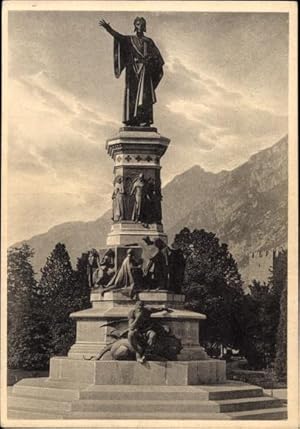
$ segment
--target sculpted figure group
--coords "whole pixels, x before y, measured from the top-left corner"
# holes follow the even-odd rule
[[[142,301],[137,301],[134,309],[131,310],[128,315],[128,341],[131,348],[134,351],[136,360],[141,363],[144,363],[146,359],[146,352],[150,356],[152,360],[159,358],[164,358],[170,360],[176,359],[177,355],[181,348],[180,342],[172,336],[170,330],[165,326],[151,318],[151,315],[160,312],[171,312],[172,310],[164,306],[160,307],[154,307],[145,305]]]
[[[112,343],[105,347],[96,355],[89,358],[83,356],[85,360],[100,360],[106,353],[110,353],[110,358],[117,360],[135,360],[140,363],[144,363],[148,360],[176,360],[178,355],[182,349],[181,341],[177,337],[173,335],[168,327],[157,321],[151,318],[152,314],[159,313],[169,313],[173,311],[165,306],[155,307],[146,305],[141,301],[136,301],[135,307],[129,311],[127,321],[128,325],[127,329],[123,330],[114,329],[110,335],[114,340]],[[117,320],[101,326],[102,327],[119,325],[124,320]]]
[[[140,173],[133,181],[128,190],[127,191],[128,185],[125,186],[124,179],[122,176],[116,176],[112,198],[113,202],[112,207],[112,221],[119,222],[123,220],[128,220],[145,224],[157,223],[160,224],[162,217],[161,203],[162,197],[160,189],[160,184],[156,185],[152,179],[145,179],[144,174]]]
[[[87,270],[88,283],[90,288],[94,288],[96,286],[104,285],[108,284],[111,279],[115,274],[114,263],[114,252],[110,249],[106,252],[101,260],[100,259],[99,254],[95,248],[89,251],[88,257]]]
[[[88,266],[87,270],[90,286],[94,289],[99,289],[102,295],[112,290],[118,290],[131,298],[137,298],[139,292],[147,290],[169,290],[180,293],[183,280],[184,266],[184,259],[181,252],[167,246],[162,240],[158,239],[153,242],[146,236],[144,242],[156,249],[145,265],[143,260],[136,257],[132,248],[128,248],[126,255],[118,271],[114,271],[115,254],[110,248],[100,260],[98,252],[93,248],[88,255]],[[171,333],[169,328],[151,317],[155,313],[162,312],[166,314],[173,311],[165,306],[155,307],[146,305],[141,301],[137,300],[134,308],[129,311],[127,321],[128,327],[124,330],[113,329],[109,334],[115,340],[107,346],[95,356],[86,359],[101,359],[106,353],[110,353],[110,358],[117,360],[135,360],[143,364],[148,360],[176,360],[182,348],[181,341]],[[103,325],[112,327],[124,323],[123,318]],[[181,270],[177,271],[180,264]]]
[[[137,297],[138,292],[152,289],[159,290],[170,290],[179,293],[183,279],[184,267],[184,259],[182,253],[165,245],[159,238],[153,242],[147,236],[144,242],[155,247],[156,251],[143,268],[143,260],[135,257],[133,249],[128,248],[127,253],[118,271],[114,271],[115,253],[109,248],[100,261],[99,253],[93,248],[89,253],[87,271],[90,286],[94,289],[100,289],[102,295],[111,290],[120,290],[123,294],[133,298]],[[109,334],[115,340],[96,355],[86,359],[101,359],[106,353],[110,353],[111,358],[117,360],[135,360],[143,364],[148,360],[176,360],[182,348],[180,340],[173,335],[168,327],[163,325],[158,321],[151,318],[152,314],[161,312],[168,313],[173,311],[165,306],[158,307],[148,306],[137,299],[135,306],[128,314],[128,328],[122,331],[115,329]],[[114,326],[125,321],[117,320],[101,326]],[[181,271],[177,271],[181,264]]]
[[[89,253],[87,271],[89,283],[91,288],[100,290],[102,296],[106,293],[113,290],[120,290],[123,294],[132,298],[136,296],[138,292],[146,290],[165,290],[180,294],[184,276],[185,260],[183,254],[180,249],[174,249],[166,245],[160,238],[152,242],[148,237],[143,240],[153,249],[150,257],[146,260],[136,257],[132,248],[128,248],[127,253],[118,271],[115,271],[115,255],[113,250],[109,249],[105,254],[101,260],[97,251],[93,248]]]

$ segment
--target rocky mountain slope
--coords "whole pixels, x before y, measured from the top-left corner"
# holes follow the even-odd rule
[[[241,272],[247,267],[249,254],[254,251],[271,249],[275,247],[286,246],[287,238],[288,163],[288,140],[286,136],[270,148],[261,151],[251,157],[248,162],[231,171],[223,171],[216,174],[204,171],[200,166],[195,166],[184,173],[175,177],[163,190],[163,216],[165,229],[171,242],[176,233],[186,226],[191,229],[202,228],[215,233],[224,242],[229,243],[229,248],[238,262]],[[74,265],[78,256],[83,252],[92,247],[98,248],[105,246],[106,236],[110,228],[110,210],[100,218],[91,222],[75,222],[65,223],[54,227],[44,234],[35,236],[26,242],[35,249],[34,267],[37,274],[44,264],[47,257],[58,241],[65,243]]]
[[[191,228],[202,228],[215,232],[220,239],[228,244],[231,251],[242,269],[247,265],[249,252],[264,250],[285,246],[287,242],[288,172],[288,145],[287,136],[272,147],[264,150],[252,156],[246,163],[231,171],[224,171],[216,174],[214,178],[205,184],[205,191],[203,191],[203,170],[198,169],[198,174],[194,174],[194,181],[193,192],[186,192],[194,201],[193,206],[188,208],[186,215],[172,224],[166,225],[170,236],[171,237],[184,226]],[[165,212],[171,212],[171,202],[168,198],[168,194],[165,189],[166,203]]]

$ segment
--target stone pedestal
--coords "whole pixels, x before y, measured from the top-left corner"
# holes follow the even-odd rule
[[[184,309],[185,295],[172,293],[168,291],[147,291],[138,293],[138,299],[151,306],[160,306],[165,305],[172,310],[171,312],[163,311],[152,315],[153,319],[159,320],[161,324],[169,327],[172,333],[181,340],[182,349],[176,361],[158,362],[147,362],[143,365],[134,361],[113,361],[109,352],[103,355],[100,361],[86,360],[99,352],[112,342],[111,332],[116,329],[121,330],[126,329],[128,325],[128,312],[134,307],[135,302],[120,291],[111,291],[102,296],[99,291],[95,290],[91,293],[92,308],[71,314],[72,318],[76,321],[76,342],[71,348],[67,357],[54,357],[50,363],[50,378],[55,380],[60,379],[74,380],[101,385],[176,385],[180,386],[189,385],[223,383],[226,378],[225,362],[217,360],[210,359],[199,343],[199,329],[201,329],[201,321],[207,319],[205,315]],[[110,322],[116,322],[109,326],[104,326]]]
[[[112,225],[112,229],[107,238],[107,245],[126,245],[134,243],[139,244],[144,237],[148,236],[152,239],[159,238],[167,243],[167,237],[163,230],[161,210],[161,197],[160,160],[168,147],[170,140],[162,136],[158,133],[156,128],[125,127],[120,129],[117,135],[107,141],[106,146],[108,154],[114,159],[114,187],[120,179],[123,191],[122,202],[123,212],[121,216],[117,214]],[[147,215],[138,220],[134,218],[134,209],[135,199],[133,189],[133,184],[142,173],[147,187],[151,187],[151,191],[147,196],[145,200],[148,205],[146,209]],[[115,199],[113,204],[118,204]]]
[[[107,238],[107,245],[109,246],[122,245],[141,244],[143,239],[148,236],[152,241],[159,238],[167,244],[167,235],[163,231],[163,226],[160,224],[154,224],[144,225],[141,223],[135,223],[127,221],[112,224],[111,230]]]
[[[100,292],[92,291],[91,298],[92,308],[74,313],[70,315],[76,322],[76,342],[71,348],[68,354],[69,358],[82,360],[83,356],[89,357],[101,351],[104,347],[112,342],[112,338],[110,334],[114,329],[125,330],[128,324],[128,314],[131,308],[135,306],[135,301],[123,295],[121,291],[112,291],[107,293],[102,297]],[[161,324],[169,327],[172,333],[181,340],[182,346],[182,350],[178,356],[178,360],[182,361],[199,360],[204,360],[208,359],[207,355],[203,348],[199,345],[199,322],[206,319],[205,315],[184,309],[184,304],[185,296],[182,294],[174,294],[167,291],[159,291],[155,292],[140,292],[138,298],[147,305],[160,306],[165,305],[173,311],[169,313],[164,311],[151,315],[154,319],[159,320]],[[103,356],[102,360],[111,359],[109,354]],[[115,322],[113,326],[102,326],[109,322]]]
[[[163,362],[150,361],[143,365],[133,361],[98,361],[74,360],[63,357],[56,357],[51,359],[50,364],[50,380],[67,380],[96,385],[157,385],[182,386],[224,383],[226,379],[225,362],[218,360]]]
[[[114,330],[122,331],[128,328],[128,313],[135,306],[135,301],[126,295],[126,290],[116,290],[105,293],[102,297],[100,290],[94,289],[91,293],[92,308],[71,314],[76,323],[76,342],[71,348],[66,359],[51,359],[51,377],[59,376],[68,378],[78,372],[84,377],[91,378],[91,382],[102,384],[192,384],[203,383],[206,379],[211,383],[225,381],[225,365],[209,359],[206,353],[199,343],[200,322],[207,316],[188,310],[184,307],[185,296],[180,293],[173,293],[169,291],[181,289],[172,284],[171,271],[168,272],[167,290],[139,292],[136,298],[151,306],[167,306],[172,312],[162,311],[151,316],[168,328],[172,334],[181,341],[182,349],[177,358],[177,362],[164,362],[148,363],[144,366],[136,362],[128,362],[113,361],[109,352],[104,353],[99,362],[85,361],[83,357],[88,358],[100,352],[113,341],[111,334]],[[134,260],[141,260],[144,269],[157,253],[162,241],[167,244],[167,237],[163,229],[161,207],[161,195],[160,160],[167,149],[170,141],[158,133],[156,128],[141,128],[125,127],[120,129],[116,136],[106,141],[106,148],[114,163],[113,223],[107,238],[107,244],[114,255],[114,271],[118,272],[130,247]],[[166,268],[170,270],[168,255],[164,253]],[[138,218],[136,209],[138,202],[141,202]],[[105,251],[99,251],[101,261]],[[138,182],[139,189],[136,194],[136,186]]]

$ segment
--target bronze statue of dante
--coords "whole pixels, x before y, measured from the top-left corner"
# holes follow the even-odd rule
[[[152,40],[144,35],[146,28],[146,23],[145,19],[141,17],[137,17],[134,21],[134,30],[137,34],[131,36],[123,35],[114,30],[111,26],[102,19],[98,24],[114,37],[114,68],[115,76],[119,78],[124,68],[126,70],[123,123],[128,126],[136,126],[149,127],[153,122],[153,105],[156,101],[155,91],[163,75],[163,69],[164,61],[158,49]]]

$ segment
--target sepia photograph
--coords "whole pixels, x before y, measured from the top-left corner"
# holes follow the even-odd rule
[[[1,251],[1,427],[152,428],[298,428],[298,213],[297,56],[297,6],[296,2],[112,1],[39,1],[4,1],[2,5],[2,52]]]

